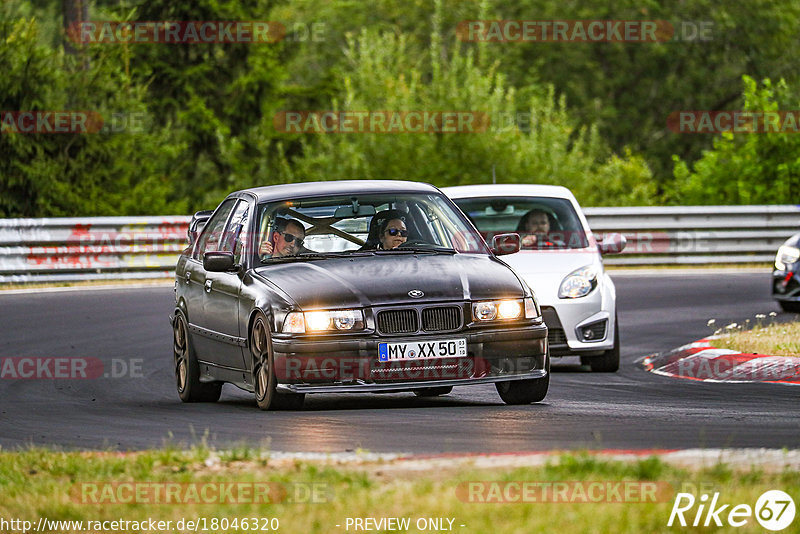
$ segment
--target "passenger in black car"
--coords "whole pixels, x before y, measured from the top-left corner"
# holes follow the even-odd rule
[[[396,248],[406,241],[408,236],[408,230],[405,223],[407,212],[396,209],[389,209],[377,213],[371,219],[367,238],[361,250],[369,250],[382,249],[386,250]],[[391,233],[396,235],[386,234],[392,228]],[[393,241],[387,241],[388,236]],[[406,235],[402,235],[404,230]]]
[[[385,219],[381,225],[382,228],[379,239],[380,239],[379,249],[388,250],[396,248],[406,242],[408,234],[406,226],[403,220],[399,218],[395,218],[391,219]]]

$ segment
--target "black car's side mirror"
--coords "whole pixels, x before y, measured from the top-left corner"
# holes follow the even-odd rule
[[[203,266],[206,271],[215,272],[226,272],[235,270],[236,266],[234,260],[233,252],[217,251],[203,253]]]
[[[622,252],[627,243],[627,239],[624,235],[617,233],[610,233],[605,235],[602,242],[598,244],[598,248],[601,254],[614,254]]]
[[[194,214],[189,224],[187,234],[188,240],[190,245],[193,245],[199,235],[203,229],[206,223],[214,213],[214,210],[202,210],[204,211],[199,211]]]
[[[497,234],[492,239],[491,249],[494,254],[498,256],[516,253],[520,251],[521,245],[520,235],[516,233],[506,233],[504,234]]]

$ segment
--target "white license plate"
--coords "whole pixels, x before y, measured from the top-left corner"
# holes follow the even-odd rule
[[[463,357],[467,357],[467,343],[465,338],[412,342],[378,343],[379,361],[412,360],[430,358]]]

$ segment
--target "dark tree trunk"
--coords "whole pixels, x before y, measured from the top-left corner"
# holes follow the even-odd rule
[[[65,33],[65,37],[64,46],[67,53],[76,54],[81,45],[80,40],[80,22],[89,21],[89,0],[62,0],[63,20],[63,25]]]

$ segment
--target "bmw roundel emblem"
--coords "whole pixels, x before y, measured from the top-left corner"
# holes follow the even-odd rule
[[[420,298],[424,296],[424,292],[420,290],[416,289],[415,289],[408,292],[408,295],[413,298]]]

